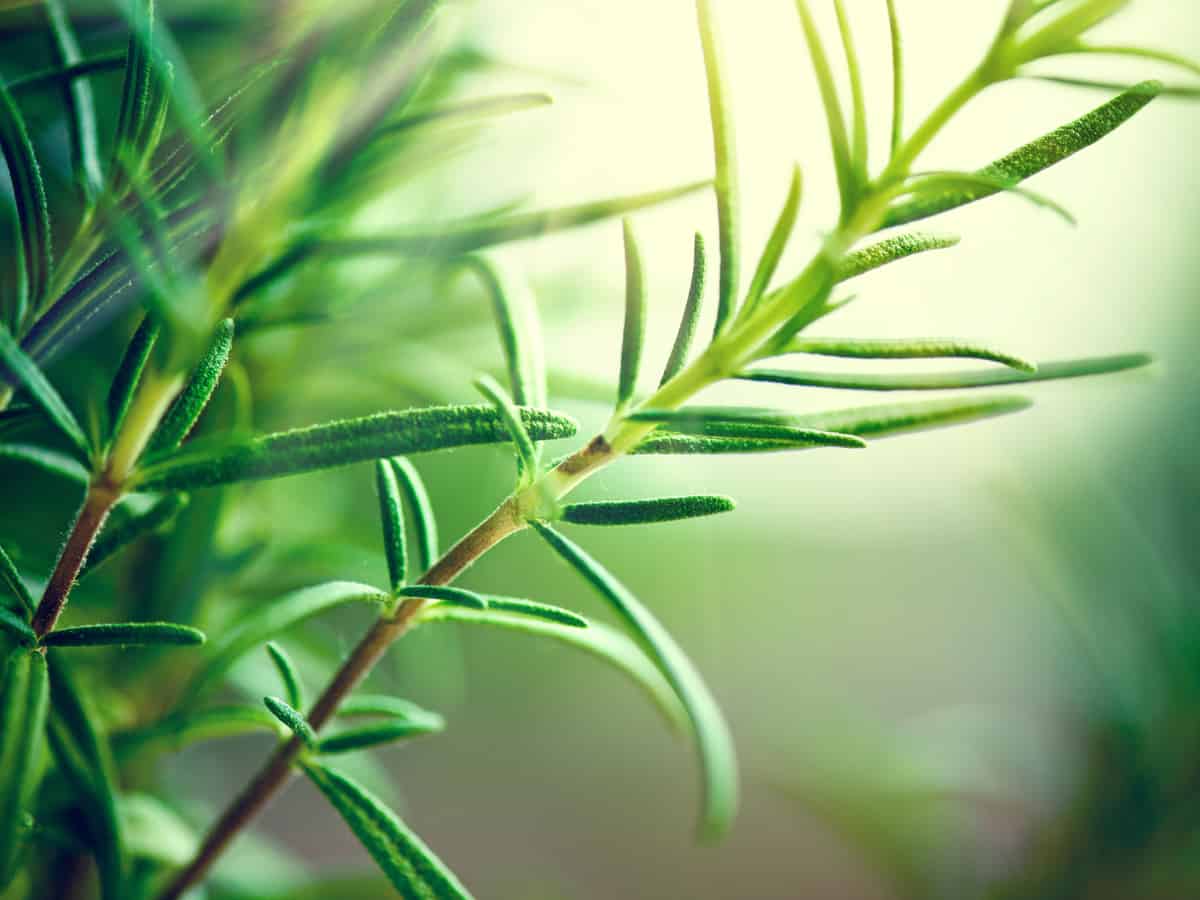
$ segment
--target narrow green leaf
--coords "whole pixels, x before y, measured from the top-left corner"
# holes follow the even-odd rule
[[[851,209],[856,201],[858,191],[846,125],[830,65],[806,0],[795,0],[825,111],[837,180],[844,215]]]
[[[445,900],[470,900],[470,893],[419,838],[412,832],[383,804],[359,785],[340,773],[319,764],[308,762],[303,764],[304,771],[335,808],[395,888],[405,897]]]
[[[316,747],[318,753],[327,755],[352,752],[402,740],[438,733],[444,729],[444,722],[434,725],[429,722],[424,722],[405,720],[395,720],[345,730],[320,740]]]
[[[646,316],[646,288],[644,268],[631,221],[627,218],[623,223],[626,280],[625,299],[625,314],[621,350],[619,379],[615,409],[618,414],[630,405],[634,396],[644,347]]]
[[[1018,77],[1028,80],[1040,81],[1065,86],[1083,88],[1111,93],[1130,90],[1131,86],[1124,82],[1111,81],[1045,74],[1025,73]],[[1158,94],[1163,97],[1172,97],[1192,100],[1200,98],[1200,86],[1172,84],[1163,84]]]
[[[390,412],[277,433],[214,450],[185,451],[147,467],[133,479],[140,489],[178,490],[279,477],[390,456],[478,444],[506,442],[510,437],[501,417],[493,408],[481,406],[453,406]],[[521,417],[532,440],[550,440],[573,436],[578,428],[574,420],[549,411],[521,409]]]
[[[6,632],[15,640],[22,645],[32,647],[38,643],[38,637],[26,620],[12,611],[4,607],[0,607],[0,629]]]
[[[64,436],[69,439],[85,461],[90,457],[90,445],[81,427],[61,397],[30,357],[23,352],[7,328],[0,325],[0,366],[44,413]]]
[[[466,257],[462,262],[478,275],[491,300],[509,380],[509,389],[515,404],[541,407],[546,403],[545,369],[541,333],[535,302],[528,284],[507,267],[492,259],[477,254]]]
[[[118,52],[99,54],[68,65],[63,65],[32,73],[9,81],[7,87],[14,93],[30,91],[53,85],[68,83],[82,77],[125,68],[126,54],[123,50]]]
[[[852,279],[884,266],[908,257],[921,253],[954,247],[961,241],[957,236],[944,236],[914,232],[892,237],[847,255],[840,263],[837,275],[837,281],[842,282]]]
[[[801,430],[799,424],[802,417],[787,411],[761,408],[706,406],[697,405],[673,410],[646,409],[637,411],[629,417],[633,421],[656,422],[678,433],[726,437],[749,437],[798,441],[814,445],[836,446],[857,449],[864,445],[852,436],[815,430]],[[781,426],[789,430],[778,432],[756,432],[765,426]]]
[[[518,482],[522,487],[531,483],[538,473],[537,451],[530,434],[525,427],[520,412],[504,389],[492,378],[485,374],[475,378],[475,387],[491,402],[507,431],[516,452],[518,476]]]
[[[701,836],[714,838],[724,833],[731,824],[737,803],[737,773],[732,740],[721,712],[695,668],[659,621],[610,573],[580,547],[544,523],[534,521],[530,524],[614,609],[662,672],[687,711],[702,764],[705,797],[700,829]]]
[[[874,359],[961,358],[991,361],[1027,373],[1037,372],[1037,365],[1014,355],[979,344],[949,339],[884,339],[864,340],[848,338],[815,338],[811,339],[796,339],[783,351],[788,354],[799,353],[841,358]]]
[[[912,198],[912,203],[928,197],[932,202],[938,202],[936,198],[946,194],[957,196],[982,189],[997,192],[1009,192],[1026,200],[1034,205],[1054,212],[1071,225],[1077,224],[1073,215],[1063,206],[1047,196],[1018,186],[1012,180],[988,174],[948,171],[913,173],[904,184],[904,194]]]
[[[1081,0],[1069,6],[1056,18],[1052,18],[1023,40],[1013,53],[1019,61],[1028,61],[1070,50],[1082,35],[1128,6],[1131,0]],[[1057,4],[1043,3],[1038,10],[1048,9]]]
[[[177,397],[147,445],[146,450],[147,455],[159,454],[176,449],[191,430],[207,405],[215,389],[229,357],[234,335],[234,321],[227,317],[217,325],[211,342],[201,358],[183,392]]]
[[[1076,120],[1010,153],[975,173],[988,179],[1000,179],[1002,183],[980,183],[958,192],[915,197],[890,209],[881,227],[887,228],[923,219],[993,195],[1007,186],[1012,186],[1062,161],[1095,143],[1122,125],[1143,108],[1161,92],[1161,83],[1148,81],[1139,84]]]
[[[352,694],[339,708],[336,715],[340,718],[381,717],[410,721],[424,724],[430,728],[442,728],[445,724],[444,718],[439,714],[425,709],[410,701],[388,695],[370,694]]]
[[[737,300],[740,272],[740,257],[739,234],[741,217],[734,129],[729,103],[729,91],[725,81],[723,56],[712,13],[710,0],[697,0],[697,14],[707,81],[716,172],[714,185],[717,202],[720,265],[717,310],[714,333],[719,334],[734,313]]]
[[[305,705],[304,692],[302,680],[291,659],[280,645],[274,642],[267,642],[266,647],[269,656],[279,675],[287,701],[294,709],[303,709]]]
[[[376,136],[394,135],[427,125],[448,122],[459,123],[547,106],[553,104],[553,98],[548,94],[537,92],[528,92],[473,99],[430,109],[414,110],[396,118],[388,124],[376,130]]]
[[[851,435],[782,426],[735,425],[725,429],[709,426],[710,431],[727,430],[729,434],[692,435],[669,432],[656,432],[643,439],[631,453],[638,455],[673,455],[730,454],[794,451],[832,446],[858,449],[867,446],[860,440],[851,444]]]
[[[7,586],[8,590],[27,616],[32,616],[36,606],[36,602],[20,575],[19,571],[10,557],[1,545],[0,547],[0,580]]]
[[[787,243],[793,231],[801,202],[803,181],[800,167],[795,165],[792,179],[785,202],[757,265],[741,316],[748,317],[762,297],[766,295]]]
[[[736,507],[732,498],[712,495],[693,495],[625,501],[596,501],[568,504],[562,507],[561,520],[574,524],[587,525],[626,525],[665,522],[707,516],[731,511]]]
[[[0,83],[0,149],[8,169],[12,186],[18,230],[19,251],[24,271],[23,282],[19,285],[14,307],[0,324],[7,324],[13,331],[19,331],[29,311],[38,309],[50,280],[52,265],[52,241],[49,211],[41,172],[23,115],[7,87]]]
[[[413,464],[403,457],[397,457],[390,460],[400,488],[405,497],[411,517],[414,535],[415,563],[419,571],[424,572],[428,570],[439,555],[439,545],[437,527],[432,505],[422,479]]]
[[[87,822],[86,837],[96,860],[103,900],[122,900],[126,899],[123,856],[123,831],[116,804],[117,788],[116,768],[106,740],[97,732],[94,723],[100,720],[94,706],[71,671],[70,661],[57,651],[52,651],[49,662],[50,709],[48,733],[49,741],[59,767],[67,776],[82,801],[79,805]]]
[[[129,343],[110,387],[108,396],[109,434],[116,435],[120,429],[153,349],[159,333],[158,321],[153,315],[147,314],[143,318]]]
[[[697,232],[694,237],[692,271],[688,295],[674,343],[660,383],[664,384],[681,371],[686,364],[700,317],[706,274],[706,258],[704,242],[701,234]]]
[[[1014,369],[992,369],[971,371],[903,374],[875,374],[825,373],[767,369],[753,369],[734,376],[738,379],[801,386],[880,391],[915,390],[939,390],[983,387],[1054,380],[1106,374],[1146,366],[1153,360],[1143,353],[1063,360],[1039,364],[1033,372]]]
[[[586,619],[568,610],[555,606],[519,598],[490,595],[486,597],[487,609],[522,616],[528,616],[575,628],[586,628],[590,625]]]
[[[294,591],[273,602],[262,605],[247,615],[242,616],[208,646],[207,661],[196,674],[188,690],[188,698],[192,699],[215,684],[237,660],[251,650],[273,639],[290,627],[329,610],[348,604],[365,602],[379,604],[388,601],[389,595],[371,586],[354,582],[334,581]]]
[[[889,32],[891,44],[892,76],[892,104],[891,153],[893,158],[903,141],[904,115],[904,97],[905,93],[904,80],[903,42],[895,0],[887,0],[887,9],[889,21]]]
[[[88,556],[78,578],[82,579],[130,544],[143,537],[159,531],[169,524],[188,503],[188,496],[184,494],[172,494],[160,498],[142,513],[129,516],[116,523],[110,523],[98,538]]]
[[[19,647],[8,654],[0,687],[0,834],[0,890],[8,886],[15,874],[21,851],[25,819],[31,807],[40,776],[40,760],[44,743],[48,693],[47,663],[41,652]]]
[[[1124,56],[1167,65],[1184,70],[1192,75],[1200,75],[1200,62],[1176,53],[1159,49],[1128,45],[1111,45],[1091,44],[1080,42],[1073,46],[1069,52],[1096,55]]]
[[[865,183],[868,176],[868,146],[867,113],[861,70],[850,23],[843,0],[833,0],[848,71],[852,105],[852,153],[851,158],[859,183]]]
[[[1018,396],[1001,396],[982,399],[954,399],[882,405],[834,410],[804,416],[804,422],[810,428],[827,428],[874,439],[925,429],[966,423],[1021,411],[1033,405],[1029,399]]]
[[[72,482],[81,488],[87,486],[91,477],[89,471],[74,458],[61,453],[38,446],[23,444],[0,444],[0,460],[15,460],[32,465],[44,471]]]
[[[95,105],[90,83],[81,77],[65,81],[64,92],[68,107],[73,168],[76,181],[89,198],[103,187],[104,177],[99,158]],[[79,64],[83,58],[63,0],[45,0],[45,11],[51,27],[56,55],[61,66],[65,68]]]
[[[42,642],[48,646],[76,647],[83,646],[129,646],[172,645],[195,646],[205,643],[205,633],[191,627],[169,622],[131,622],[78,626],[58,629],[45,635]]]
[[[516,615],[493,609],[481,610],[449,605],[436,605],[422,612],[421,622],[447,622],[484,626],[547,638],[583,651],[627,674],[645,693],[673,728],[680,728],[687,719],[677,698],[661,673],[637,644],[621,632],[599,623],[589,622],[586,628],[525,614]]]
[[[316,747],[319,742],[315,731],[302,714],[282,700],[271,696],[265,696],[262,701],[270,713],[302,740],[305,745],[310,748]]]
[[[423,599],[481,610],[487,608],[489,602],[484,596],[472,591],[452,586],[418,585],[412,585],[403,588],[398,592],[399,596]]]
[[[178,751],[199,742],[266,731],[274,731],[276,719],[260,706],[222,706],[176,714],[135,730],[117,733],[113,737],[113,752],[123,760],[149,749]]]
[[[391,588],[394,593],[407,582],[407,558],[402,500],[396,472],[390,461],[381,459],[376,462],[376,489],[380,511],[380,517]]]

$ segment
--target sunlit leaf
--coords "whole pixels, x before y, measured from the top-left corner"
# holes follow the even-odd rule
[[[1037,371],[1037,365],[1012,354],[979,344],[949,339],[865,339],[841,338],[797,338],[782,351],[786,354],[807,354],[842,358],[877,359],[960,358],[985,360],[998,363],[1029,374]]]
[[[801,420],[810,428],[826,428],[873,439],[919,430],[966,423],[1025,410],[1033,404],[1029,399],[1017,396],[1000,396],[983,399],[954,399],[870,406],[835,410],[805,415]]]
[[[960,240],[957,236],[942,236],[915,232],[895,236],[849,254],[840,262],[836,279],[841,282],[849,280],[881,267],[914,255],[930,251],[951,248],[957,245]]]
[[[689,291],[673,346],[659,384],[664,384],[681,371],[687,362],[700,317],[706,274],[706,260],[705,247],[702,235],[698,232],[694,235],[693,254],[693,263]]]
[[[748,316],[762,297],[766,295],[787,243],[793,231],[801,200],[803,183],[801,169],[797,165],[793,171],[793,176],[785,202],[758,262],[747,296],[742,316]]]
[[[853,157],[835,81],[817,28],[806,0],[795,0],[808,48],[810,61],[814,70],[826,116],[843,213],[851,209],[856,201],[859,189],[853,162]]]

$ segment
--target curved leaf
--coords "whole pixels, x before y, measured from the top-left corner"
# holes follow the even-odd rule
[[[188,384],[169,409],[148,443],[145,451],[149,456],[176,449],[193,427],[206,406],[215,389],[229,357],[234,335],[234,321],[227,317],[217,325],[212,340],[197,365]]]
[[[694,235],[693,252],[693,264],[689,290],[674,343],[659,385],[664,384],[681,371],[686,364],[700,317],[706,274],[706,257],[703,236],[698,232]]]
[[[979,344],[949,339],[884,339],[862,340],[850,338],[806,338],[795,340],[781,352],[785,354],[799,353],[843,358],[872,359],[963,358],[991,361],[1025,373],[1037,372],[1037,365],[1017,356]]]
[[[911,256],[930,251],[952,248],[961,241],[957,236],[942,236],[917,232],[892,237],[847,255],[840,263],[837,274],[837,281],[842,282],[855,278],[881,267]]]
[[[269,656],[279,675],[284,689],[287,702],[296,709],[303,709],[305,705],[303,683],[301,678],[293,663],[281,646],[274,642],[270,642],[265,646]]]
[[[72,444],[85,461],[90,455],[90,444],[77,420],[59,394],[31,358],[23,352],[7,328],[0,325],[0,375],[7,375],[18,386],[26,391],[30,398],[47,416],[56,427]]]
[[[522,487],[531,484],[538,471],[537,450],[529,433],[523,424],[520,413],[505,390],[492,378],[485,374],[475,379],[474,385],[492,404],[504,425],[509,435],[516,452],[518,482]]]
[[[69,647],[92,646],[139,646],[164,645],[197,646],[206,642],[204,633],[192,627],[169,622],[131,622],[123,623],[99,624],[60,628],[50,632],[43,637],[42,642],[46,646]]]
[[[407,557],[402,500],[395,469],[388,460],[377,460],[375,469],[376,487],[385,552],[392,592],[399,590],[407,582]]]
[[[298,737],[309,748],[315,747],[318,742],[316,732],[301,713],[282,700],[271,696],[267,696],[262,699],[265,706],[272,715]]]
[[[410,512],[414,535],[415,563],[419,571],[423,572],[428,570],[439,556],[439,547],[437,527],[432,505],[422,479],[413,464],[402,456],[389,460],[404,495]]]
[[[0,82],[0,151],[7,166],[12,186],[18,228],[19,252],[23,271],[18,273],[17,295],[12,309],[6,311],[0,324],[6,324],[14,331],[19,331],[29,311],[37,309],[49,283],[52,265],[52,242],[49,211],[41,172],[24,118],[9,89]]]
[[[335,754],[353,752],[397,741],[438,733],[444,729],[445,723],[440,716],[436,720],[428,718],[421,720],[400,719],[343,730],[320,740],[315,747],[319,754]]]

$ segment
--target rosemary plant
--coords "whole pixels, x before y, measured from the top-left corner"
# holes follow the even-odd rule
[[[1115,372],[1147,364],[1144,354],[1036,362],[961,339],[808,338],[806,328],[849,303],[840,286],[867,272],[956,242],[920,232],[886,232],[1004,192],[1064,212],[1021,183],[1107,136],[1165,90],[1155,81],[1125,87],[1083,116],[979,169],[924,171],[919,160],[946,125],[981,92],[1022,76],[1035,61],[1078,53],[1140,56],[1197,73],[1196,65],[1154,50],[1089,43],[1089,34],[1130,0],[1013,0],[984,57],[915,128],[905,122],[901,23],[893,0],[854,10],[833,0],[849,94],[839,92],[834,63],[806,0],[796,0],[799,27],[823,101],[841,206],[818,251],[797,273],[778,272],[802,205],[803,181],[797,169],[766,246],[744,260],[733,120],[712,0],[696,0],[711,114],[715,175],[711,182],[533,212],[506,208],[434,224],[368,232],[358,214],[412,168],[393,164],[439,123],[468,124],[538,106],[549,98],[527,94],[451,100],[461,75],[481,64],[459,46],[436,0],[353,5],[336,16],[270,20],[256,60],[224,95],[198,81],[153,0],[119,0],[126,49],[88,55],[63,0],[45,0],[33,14],[54,53],[38,70],[0,86],[0,146],[14,189],[0,307],[0,461],[40,469],[81,492],[78,510],[49,572],[14,564],[34,554],[0,551],[4,661],[0,723],[0,884],[17,896],[83,896],[90,888],[78,861],[92,859],[98,896],[176,898],[203,882],[223,852],[295,773],[311,779],[403,897],[468,897],[468,889],[392,810],[343,770],[334,758],[440,731],[444,718],[399,698],[362,693],[360,683],[405,634],[445,622],[507,629],[577,647],[626,672],[694,746],[702,779],[698,836],[715,840],[731,827],[737,805],[737,769],[730,732],[702,677],[650,608],[563,528],[568,525],[629,526],[726,513],[733,501],[708,495],[571,503],[568,495],[587,478],[629,454],[721,454],[864,448],[873,439],[1023,410],[1025,396],[964,395],[812,413],[696,402],[705,388],[729,380],[873,391],[972,389]],[[360,257],[418,259],[435,270],[435,287],[452,271],[476,276],[491,301],[505,363],[502,378],[479,374],[480,403],[387,410],[265,434],[249,426],[256,373],[239,358],[240,342],[275,328],[330,318],[300,275]],[[209,533],[241,494],[220,492],[228,486],[359,464],[373,467],[388,578],[382,586],[347,580],[304,585],[266,603],[246,601],[216,629],[187,604],[168,622],[151,596],[131,604],[131,620],[61,625],[76,584],[110,561],[171,537],[196,506]],[[551,408],[535,302],[518,277],[485,251],[500,245],[623,215],[626,282],[624,330],[609,422],[565,453],[542,445],[575,437],[577,423]],[[190,859],[160,855],[129,839],[132,791],[165,755],[198,741],[254,731],[275,732],[279,742],[260,770],[216,819]],[[697,233],[691,287],[654,391],[642,390],[656,353],[644,343],[648,293],[632,212],[700,189],[714,191],[718,221],[714,328],[702,330],[708,251]],[[443,551],[430,498],[409,456],[477,444],[510,445],[517,464],[512,490],[485,519]],[[529,528],[611,608],[612,625],[537,600],[465,590],[451,582],[507,537]],[[278,638],[294,625],[351,604],[374,609],[374,622],[314,698]],[[890,150],[882,164],[869,159],[868,127],[875,127],[852,36],[858,16],[889,16],[894,66]],[[75,648],[118,645],[156,677],[157,700],[125,715],[98,711],[98,668]],[[131,336],[103,382],[63,395],[47,373],[51,362],[85,352],[105,322]],[[35,96],[58,105],[68,128],[72,185],[58,197],[25,112]],[[792,359],[977,359],[989,367],[902,376],[790,367]],[[268,658],[280,677],[251,704],[214,705],[234,665],[251,653]],[[112,129],[101,115],[104,74],[121,75]]]

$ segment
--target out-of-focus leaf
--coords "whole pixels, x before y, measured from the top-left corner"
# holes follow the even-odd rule
[[[0,325],[0,373],[9,376],[46,415],[55,426],[71,443],[84,461],[90,457],[90,444],[82,428],[62,398],[32,359],[23,352],[7,328]]]
[[[18,647],[9,653],[0,685],[0,888],[6,887],[14,877],[22,848],[25,818],[30,809],[40,774],[40,763],[45,741],[45,724],[48,702],[48,678],[46,662],[42,652]]]

